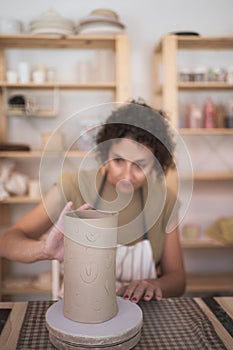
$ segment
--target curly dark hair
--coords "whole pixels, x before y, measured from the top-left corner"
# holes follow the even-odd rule
[[[170,168],[174,167],[174,156],[173,158],[175,144],[172,132],[167,117],[163,111],[154,109],[145,103],[141,103],[133,100],[132,102],[128,103],[113,111],[106,121],[101,127],[96,136],[97,152],[98,157],[104,164],[108,159],[109,150],[113,142],[119,142],[117,139],[127,137],[132,139],[143,145],[151,148],[155,157],[161,166],[155,164],[155,168],[158,176],[161,176],[163,171],[165,175]],[[112,141],[112,142],[103,142],[106,141]]]

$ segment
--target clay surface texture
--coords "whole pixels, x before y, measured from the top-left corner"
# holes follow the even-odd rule
[[[116,296],[115,283],[117,228],[117,221],[118,217],[117,213],[101,212],[94,210],[87,210],[68,213],[65,218],[64,261],[64,316],[74,321],[86,323],[100,323],[110,319],[116,315],[118,311]]]

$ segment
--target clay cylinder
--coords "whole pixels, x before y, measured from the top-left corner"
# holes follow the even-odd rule
[[[117,232],[118,214],[115,212],[103,212],[95,210],[84,210],[80,211],[70,212],[65,215],[64,228],[64,307],[64,316],[74,321],[85,323],[99,323],[110,319],[115,316],[118,311],[116,295],[115,280],[116,249],[117,241]]]

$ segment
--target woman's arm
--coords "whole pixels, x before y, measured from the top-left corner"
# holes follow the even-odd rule
[[[49,258],[44,248],[44,240],[40,240],[41,236],[49,230],[56,221],[62,209],[62,202],[60,194],[57,187],[53,187],[46,196],[44,202],[45,204],[41,203],[0,236],[0,256],[12,260],[28,263]]]
[[[128,286],[123,287],[118,291],[118,295],[121,295],[128,299],[132,300],[134,302],[138,302],[142,298],[148,301],[154,298],[159,300],[163,297],[172,297],[179,296],[183,294],[185,289],[185,272],[183,264],[182,253],[180,244],[179,239],[178,229],[174,229],[170,234],[166,234],[163,251],[161,262],[161,270],[162,274],[161,277],[154,279],[137,280],[133,280]]]
[[[161,297],[172,297],[179,296],[183,294],[185,290],[185,272],[183,262],[182,252],[180,244],[179,237],[178,229],[176,228],[170,233],[166,234],[161,262],[161,277],[157,279],[158,285],[162,292]]]

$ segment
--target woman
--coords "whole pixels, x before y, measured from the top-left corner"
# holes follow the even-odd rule
[[[53,187],[46,197],[45,205],[41,204],[10,228],[5,234],[0,237],[0,255],[12,260],[16,260],[27,263],[46,259],[54,259],[63,260],[63,250],[62,217],[65,211],[78,208],[87,209],[91,207],[103,210],[119,210],[119,241],[120,245],[117,249],[117,294],[136,303],[141,299],[148,300],[181,295],[184,291],[185,285],[185,276],[177,226],[173,224],[171,233],[166,233],[167,226],[173,213],[176,197],[167,187],[163,177],[174,164],[173,154],[174,145],[170,129],[165,117],[161,113],[144,104],[134,102],[124,105],[113,112],[101,128],[96,137],[97,153],[101,162],[99,169],[91,170],[80,170],[78,174],[63,174],[61,181]],[[43,234],[51,228],[51,230],[45,239],[40,239]],[[156,266],[160,268],[160,276],[157,277]],[[52,226],[62,212],[57,225]]]

